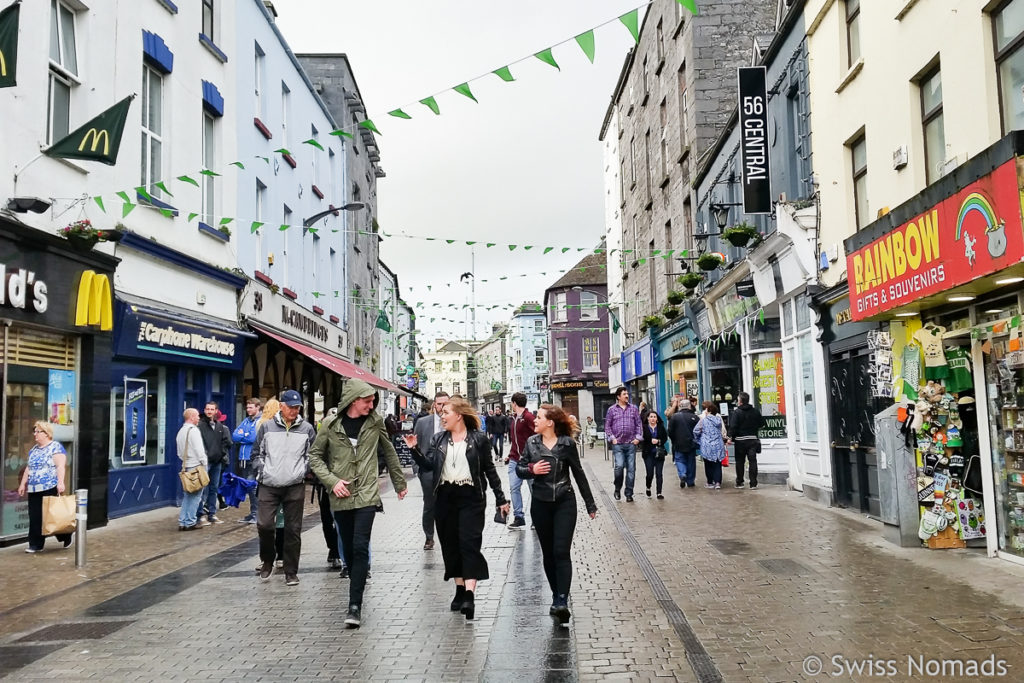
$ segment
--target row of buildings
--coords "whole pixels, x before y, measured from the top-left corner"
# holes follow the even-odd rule
[[[612,335],[611,384],[623,383],[661,411],[677,392],[713,401],[728,411],[742,389],[769,418],[760,463],[763,478],[773,478],[822,503],[849,506],[896,525],[895,492],[911,481],[911,497],[930,507],[932,478],[948,460],[954,495],[960,494],[966,460],[981,470],[971,500],[986,511],[981,530],[989,555],[1024,559],[1024,446],[1016,438],[1024,362],[1019,356],[1024,248],[1019,170],[1022,166],[1024,0],[956,2],[814,0],[704,1],[694,17],[672,0],[656,0],[648,10],[638,44],[625,61],[601,130],[605,159],[609,300],[623,327]],[[896,416],[882,429],[874,418],[908,408],[936,415],[940,436],[954,423],[960,432],[948,441],[922,437],[903,468],[890,439]],[[737,93],[737,67],[763,67],[764,89]],[[914,403],[927,379],[933,403]],[[747,213],[765,191],[770,177],[770,201]]]
[[[26,503],[14,494],[32,442],[32,422],[49,419],[69,454],[68,489],[89,489],[89,523],[176,502],[178,461],[173,441],[184,409],[216,400],[233,428],[248,397],[270,397],[289,387],[303,393],[307,417],[315,419],[336,402],[345,378],[360,377],[381,388],[384,410],[399,410],[411,398],[415,380],[393,384],[416,359],[412,310],[400,299],[398,277],[378,259],[377,183],[384,175],[376,137],[360,123],[367,115],[351,66],[344,54],[295,55],[278,28],[273,4],[257,0],[94,4],[55,0],[14,5],[5,14],[0,97],[6,131],[0,154],[0,237],[4,291],[2,297],[3,417],[0,543],[23,537],[27,530]],[[121,135],[106,129],[87,131],[77,151],[111,153],[106,164],[40,153],[127,96],[132,97]]]

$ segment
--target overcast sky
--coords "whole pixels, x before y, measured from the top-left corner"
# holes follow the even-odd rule
[[[618,20],[596,30],[596,61],[592,66],[575,43],[554,48],[561,72],[533,58],[511,68],[517,82],[507,83],[492,75],[471,85],[479,105],[448,88],[558,43],[639,6],[643,0],[434,0],[428,3],[409,0],[277,0],[278,24],[294,52],[343,52],[348,55],[369,114],[380,130],[381,164],[388,176],[378,182],[378,219],[382,231],[453,239],[550,246],[595,247],[603,233],[603,158],[598,133],[623,61],[633,40]],[[380,257],[397,273],[406,302],[469,303],[469,285],[459,283],[459,274],[471,270],[470,247],[396,237],[383,241]],[[542,299],[544,289],[585,254],[542,253],[476,246],[476,304],[491,305]],[[428,318],[464,319],[463,309],[416,310],[423,347],[433,337],[463,338],[471,328]],[[507,310],[477,310],[477,337],[485,337],[492,323],[509,319]],[[445,89],[437,98],[441,116],[414,102]],[[385,115],[401,105],[413,117],[406,121]]]

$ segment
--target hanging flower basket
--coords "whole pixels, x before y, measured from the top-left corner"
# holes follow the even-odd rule
[[[744,222],[726,229],[722,234],[722,238],[727,241],[735,247],[745,247],[751,240],[755,240],[759,238],[760,234],[754,226]]]
[[[667,296],[667,300],[670,305],[677,305],[682,303],[685,298],[685,293],[675,290],[668,292]]]
[[[98,241],[106,241],[106,231],[95,229],[87,218],[72,223],[59,230],[58,234],[66,239],[75,248],[83,251],[87,251],[93,248]]]
[[[665,322],[664,318],[658,314],[652,314],[643,318],[641,322],[641,331],[643,332],[653,328],[660,328],[664,326]]]
[[[698,267],[705,271],[712,271],[725,263],[725,256],[716,252],[709,252],[700,255],[696,261]]]
[[[678,278],[677,281],[685,288],[692,291],[694,289],[704,280],[704,275],[697,273],[686,273]]]
[[[668,304],[664,306],[661,312],[664,317],[669,321],[673,320],[678,317],[680,313],[680,309],[676,306]]]

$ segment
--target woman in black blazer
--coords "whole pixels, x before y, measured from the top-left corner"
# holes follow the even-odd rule
[[[663,469],[667,451],[666,444],[667,432],[658,412],[651,410],[643,421],[643,439],[641,445],[646,474],[646,496],[650,499],[652,482],[656,477],[656,493],[658,499],[663,499]]]
[[[474,594],[477,582],[489,578],[488,564],[481,552],[486,503],[486,489],[489,484],[494,493],[497,506],[506,516],[509,508],[494,464],[489,438],[480,429],[479,419],[470,404],[462,398],[453,397],[445,404],[441,416],[443,430],[433,436],[429,445],[424,444],[425,453],[421,451],[416,435],[406,435],[405,440],[420,468],[434,473],[435,501],[434,514],[445,567],[444,579],[454,578],[457,591],[451,605],[451,611],[461,611],[469,621],[475,614]]]

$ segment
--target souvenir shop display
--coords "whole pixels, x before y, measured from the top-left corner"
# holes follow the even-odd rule
[[[990,345],[989,361],[986,366],[986,378],[989,388],[991,415],[1000,417],[992,426],[993,452],[993,468],[996,482],[995,497],[1003,522],[999,541],[1001,549],[1024,555],[1024,356],[1017,330],[1013,328],[1008,339],[997,340]]]
[[[893,365],[892,338],[888,332],[880,331],[869,331],[867,339],[868,347],[871,351],[867,371],[873,378],[871,389],[873,396],[877,398],[890,398],[894,397],[893,384]]]

